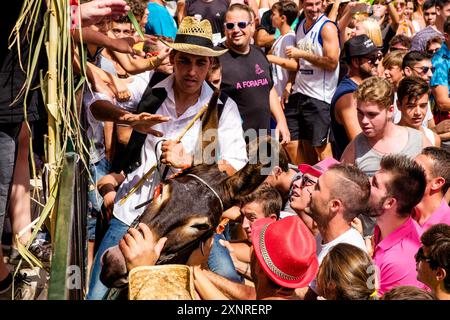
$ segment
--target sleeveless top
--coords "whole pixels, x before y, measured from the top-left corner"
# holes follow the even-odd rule
[[[295,83],[293,87],[293,93],[301,93],[305,95],[327,103],[329,104],[335,92],[338,83],[339,69],[339,65],[331,72],[316,66],[304,59],[299,59],[299,68],[296,75]],[[321,15],[317,20],[310,28],[309,30],[305,30],[305,25],[306,19],[304,20],[298,25],[296,37],[297,48],[311,53],[318,56],[323,56],[323,43],[321,33],[323,26],[327,23],[333,23],[325,15]]]
[[[379,153],[372,148],[369,144],[367,138],[364,134],[360,133],[355,139],[355,165],[370,177],[374,175],[380,168],[381,158],[385,155]],[[405,127],[408,131],[408,140],[406,146],[400,151],[396,153],[402,154],[412,158],[418,155],[421,151],[423,147],[423,143],[422,132],[412,128]]]
[[[356,83],[347,76],[344,77],[337,88],[335,93],[331,101],[330,115],[331,117],[331,128],[333,133],[334,139],[332,143],[332,147],[333,155],[336,159],[340,159],[341,156],[346,147],[350,142],[346,132],[345,127],[341,124],[337,122],[335,115],[335,104],[343,95],[354,92],[358,87]]]
[[[433,146],[437,146],[436,145],[435,137],[433,131],[427,128],[422,128],[424,129],[424,133],[425,135],[429,140]]]

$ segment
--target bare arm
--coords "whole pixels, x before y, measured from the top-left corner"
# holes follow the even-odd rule
[[[339,98],[335,105],[335,116],[338,123],[342,124],[345,128],[349,141],[353,140],[362,130],[358,122],[357,116],[356,101],[353,97],[353,93],[349,93],[344,95]]]
[[[341,0],[335,0],[335,2],[333,4],[332,9],[331,9],[329,14],[328,17],[331,21],[336,22],[337,17],[339,9],[341,2]]]
[[[355,164],[355,150],[354,141],[356,140],[352,140],[349,144],[344,151],[340,160],[342,163]]]
[[[294,59],[289,59],[280,57],[270,54],[268,54],[267,57],[268,61],[271,63],[278,65],[287,70],[292,71],[297,71],[298,67],[298,61]]]
[[[119,52],[111,51],[111,53],[114,57],[127,72],[131,74],[136,74],[144,72],[148,70],[154,69],[160,65],[170,52],[169,48],[165,48],[164,51],[160,52],[157,56],[149,58],[134,57],[128,54],[124,54]]]
[[[339,60],[339,42],[338,31],[335,25],[331,23],[326,23],[322,29],[321,34],[323,41],[323,56],[319,56],[311,53],[294,47],[286,49],[286,54],[291,58],[300,59],[304,59],[308,61],[318,67],[324,69],[328,71],[333,71],[337,68]]]
[[[255,288],[242,284],[231,281],[223,277],[208,270],[202,270],[203,274],[222,292],[227,296],[232,299],[241,300],[256,300],[256,293]]]
[[[262,28],[257,30],[254,37],[255,39],[255,44],[260,47],[269,48],[271,47],[275,40],[274,35],[269,34],[265,29]]]
[[[438,85],[433,87],[432,88],[432,93],[441,112],[442,111],[450,111],[450,101],[448,87],[443,85]]]
[[[82,36],[83,42],[107,48],[111,50],[120,52],[128,54],[138,54],[132,47],[136,42],[141,41],[136,38],[132,37],[114,39],[109,37],[102,33],[93,30],[89,28],[82,28]],[[80,36],[78,31],[73,34],[73,38],[78,42],[80,42]]]
[[[388,6],[388,11],[392,21],[391,25],[394,31],[396,31],[400,22],[400,18],[394,5],[392,1]]]
[[[277,123],[276,129],[278,130],[282,139],[280,144],[284,144],[290,142],[290,133],[288,128],[287,123],[280,101],[279,97],[274,87],[272,87],[269,98],[270,104],[270,108],[272,115]]]
[[[151,128],[153,126],[159,123],[166,122],[171,118],[162,115],[145,113],[134,114],[117,107],[109,101],[105,100],[97,100],[90,105],[90,110],[95,118],[100,121],[111,121],[120,124],[130,125],[134,129],[142,133],[152,134],[156,136],[162,136],[162,133]]]
[[[178,1],[177,2],[176,15],[177,17],[178,25],[182,23],[181,22],[187,14],[186,13],[186,7],[185,0],[180,0]]]
[[[203,273],[202,269],[198,268],[199,267],[194,267],[193,269],[195,289],[202,299],[203,300],[229,300],[229,298],[220,291],[207,276]]]

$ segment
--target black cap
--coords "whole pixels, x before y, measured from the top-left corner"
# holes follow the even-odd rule
[[[355,36],[350,39],[344,43],[344,56],[347,60],[352,57],[365,56],[372,53],[378,52],[378,49],[372,41],[367,35],[364,34],[362,35]]]

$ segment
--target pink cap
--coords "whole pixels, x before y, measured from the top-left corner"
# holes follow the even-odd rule
[[[336,164],[337,164],[341,163],[335,159],[331,157],[329,157],[317,163],[313,166],[311,166],[307,164],[300,164],[298,167],[299,171],[303,173],[304,174],[310,174],[316,177],[319,177],[327,170],[332,166]]]

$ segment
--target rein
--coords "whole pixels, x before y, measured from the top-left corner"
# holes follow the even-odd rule
[[[189,176],[193,177],[202,183],[210,190],[211,190],[216,197],[219,201],[221,206],[221,210],[223,213],[224,209],[223,203],[220,197],[216,191],[204,180],[198,176],[190,173],[186,175]]]

